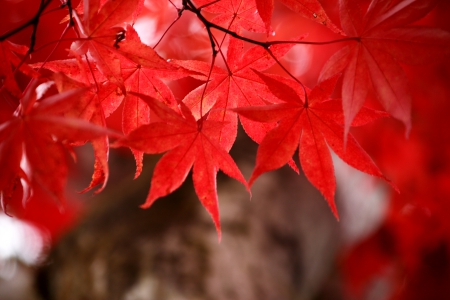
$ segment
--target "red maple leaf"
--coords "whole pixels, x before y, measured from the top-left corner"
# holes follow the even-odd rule
[[[118,107],[123,97],[121,93],[117,94],[117,86],[107,81],[101,73],[96,69],[89,69],[87,64],[79,56],[75,59],[71,59],[47,62],[42,68],[57,72],[49,76],[55,83],[57,88],[60,93],[76,89],[84,88],[86,92],[81,94],[78,100],[72,106],[70,111],[66,112],[66,116],[91,122],[91,123],[102,127],[106,127],[105,116],[105,110],[109,115]],[[105,188],[109,175],[108,159],[109,147],[108,135],[105,135],[91,141],[94,149],[95,160],[94,165],[94,171],[92,176],[92,180],[88,187],[81,192],[85,192],[102,183],[102,185],[95,193],[101,192]],[[95,81],[90,75],[94,76],[99,84],[95,85]],[[36,66],[41,66],[41,64],[36,64]],[[98,82],[99,80],[103,80],[103,82]],[[77,144],[80,146],[83,142]],[[101,88],[98,91],[97,87]]]
[[[0,125],[0,155],[2,170],[0,177],[0,188],[2,204],[6,205],[15,192],[20,179],[25,190],[28,185],[32,190],[38,186],[47,192],[51,197],[60,202],[64,200],[64,190],[68,172],[67,159],[67,150],[71,148],[71,143],[95,139],[112,132],[101,127],[96,126],[84,120],[70,117],[65,115],[85,90],[81,89],[72,90],[51,96],[46,97],[46,92],[52,81],[39,85],[39,81],[34,81],[29,87],[21,100],[21,104],[11,118]],[[24,190],[23,197],[24,201],[31,195]]]
[[[299,84],[286,78],[278,78],[257,72],[277,98],[286,102],[258,107],[248,107],[235,109],[239,114],[253,120],[261,122],[271,122],[278,121],[278,126],[269,131],[261,143],[258,149],[255,168],[249,181],[250,187],[261,174],[281,167],[291,160],[297,148],[299,148],[299,159],[305,174],[309,181],[324,195],[337,219],[338,215],[334,200],[336,185],[332,160],[329,147],[343,160],[354,168],[369,174],[386,179],[378,168],[353,137],[349,134],[346,147],[344,147],[344,132],[341,123],[343,119],[341,104],[339,100],[329,98],[334,89],[337,77],[332,78],[322,82],[311,90],[301,88]],[[366,108],[356,120],[355,125],[362,125],[383,115]]]
[[[428,14],[438,1],[415,1],[417,0],[391,2],[386,0],[372,0],[366,12],[361,9],[358,2],[353,0],[341,0],[340,5],[340,13],[343,30],[350,37],[355,37],[355,41],[340,50],[331,57],[322,70],[320,80],[324,80],[344,71],[342,92],[343,106],[345,121],[345,129],[347,133],[353,119],[365,102],[368,91],[368,87],[372,84],[380,102],[386,110],[395,118],[401,120],[409,132],[411,125],[411,93],[406,76],[399,63],[416,64],[437,61],[449,54],[450,44],[450,34],[440,29],[415,26],[405,26],[418,20]]]
[[[187,107],[181,103],[182,116],[156,99],[145,95],[132,93],[144,100],[163,122],[156,122],[141,126],[129,133],[126,137],[115,142],[112,147],[127,146],[151,154],[160,153],[168,151],[159,161],[156,166],[152,178],[150,191],[145,202],[142,207],[147,208],[157,199],[173,192],[184,182],[191,168],[193,168],[193,179],[195,190],[202,204],[210,214],[214,222],[220,239],[221,235],[217,194],[216,187],[216,175],[219,169],[229,176],[239,181],[248,188],[246,181],[231,157],[220,145],[218,141],[219,133],[223,123],[201,119],[197,121]]]

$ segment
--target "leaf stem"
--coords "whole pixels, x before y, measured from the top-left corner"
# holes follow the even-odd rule
[[[337,43],[353,41],[358,41],[361,39],[358,37],[346,37],[348,38],[343,38],[335,40],[325,41],[321,42],[305,41],[269,41],[265,43],[270,46],[271,45],[282,44],[289,43],[293,43],[305,45],[327,45]]]
[[[305,100],[305,106],[308,107],[308,100],[306,88],[303,83],[299,80],[287,70],[285,66],[279,61],[269,48],[266,50],[280,67],[281,67],[286,74],[299,84],[304,92]]]
[[[154,50],[160,43],[165,36],[175,23],[181,18],[182,14],[185,9],[184,7],[180,9],[178,8],[169,0],[172,5],[176,8],[178,13],[177,17],[169,26],[164,32],[159,40],[153,47]]]
[[[58,40],[56,44],[49,54],[40,67],[37,71],[39,72],[48,61],[53,54],[56,50],[63,40],[64,35],[66,34],[71,27],[70,23],[68,23],[61,36],[59,40]],[[42,48],[41,46],[40,48]]]

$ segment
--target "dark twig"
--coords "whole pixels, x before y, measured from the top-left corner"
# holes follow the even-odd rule
[[[41,16],[43,12],[48,6],[51,2],[53,0],[44,1],[46,0],[41,0],[40,6],[38,10],[34,16],[28,21],[22,25],[0,36],[0,41],[3,41],[12,36],[20,32],[26,28],[30,26],[34,27],[31,39],[30,47],[28,48],[32,49],[31,45],[34,45],[35,40],[35,36],[37,25]]]

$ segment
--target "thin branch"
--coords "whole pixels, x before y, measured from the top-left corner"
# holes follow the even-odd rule
[[[269,46],[279,44],[293,43],[305,45],[327,45],[331,44],[338,43],[353,41],[360,41],[360,38],[358,37],[346,37],[348,38],[343,38],[335,40],[326,41],[322,42],[300,41],[268,41],[264,43],[268,45]]]
[[[34,26],[37,27],[37,23],[38,23],[41,16],[46,7],[50,4],[52,0],[44,1],[46,0],[41,0],[41,3],[39,8],[35,15],[28,21],[22,25],[0,36],[0,41],[3,41],[12,36],[18,33],[26,28],[30,26]]]
[[[269,41],[263,42],[248,38],[228,29],[211,22],[206,19],[202,14],[200,8],[195,7],[191,0],[184,0],[183,3],[186,3],[185,9],[195,14],[205,26],[209,30],[212,28],[223,32],[236,38],[255,45],[258,45],[266,49],[272,45],[279,44],[283,44],[292,43],[310,45],[326,45],[336,43],[346,42],[351,41],[358,41],[361,39],[358,37],[351,37],[334,40],[321,42],[297,41]]]

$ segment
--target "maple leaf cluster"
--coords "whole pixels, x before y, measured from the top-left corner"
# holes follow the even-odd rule
[[[185,0],[176,4],[170,2],[178,16],[175,22],[186,14],[193,14],[203,26],[211,48],[210,61],[172,59],[143,43],[134,25],[144,7],[144,0],[83,0],[76,7],[67,1],[61,8],[69,13],[63,21],[68,25],[61,36],[73,34],[67,57],[60,60],[48,59],[30,64],[26,61],[35,50],[34,39],[39,19],[53,1],[43,1],[36,16],[22,27],[8,31],[0,37],[1,102],[6,111],[0,115],[0,193],[3,210],[18,197],[25,203],[35,189],[42,189],[57,201],[63,202],[68,170],[68,156],[73,155],[72,147],[91,142],[95,152],[94,174],[86,191],[100,185],[99,192],[104,188],[108,178],[108,147],[130,147],[136,161],[136,178],[143,169],[143,154],[165,153],[156,165],[149,193],[143,207],[149,207],[155,200],[172,192],[182,184],[192,168],[194,187],[200,201],[212,217],[220,237],[219,207],[216,186],[216,176],[219,170],[242,183],[248,190],[259,176],[288,164],[295,171],[299,172],[297,161],[308,179],[323,195],[337,219],[338,213],[334,200],[336,185],[331,150],[351,166],[361,171],[388,181],[350,132],[351,127],[364,125],[381,118],[390,116],[403,122],[408,133],[411,128],[411,91],[403,65],[439,62],[448,57],[450,46],[450,34],[443,30],[414,24],[435,8],[437,1],[409,1],[373,0],[369,2],[350,0],[339,0],[340,26],[331,21],[318,0],[280,2],[301,17],[326,27],[337,39],[325,42],[309,41],[306,35],[295,36],[288,40],[274,40],[272,25],[274,2],[270,0]],[[296,45],[324,45],[338,43],[343,46],[325,63],[315,86],[309,87],[286,70],[282,58]],[[236,140],[239,123],[247,135],[259,145],[255,167],[249,181],[245,179],[229,152]],[[182,98],[175,97],[169,82],[189,77],[201,83]],[[28,26],[34,29],[29,47],[11,42],[10,37]],[[122,133],[107,129],[105,120],[118,109],[122,109]],[[379,103],[377,110],[364,106],[369,95],[375,95]],[[267,71],[275,67],[285,71],[278,74]],[[30,80],[25,85],[18,82],[20,76]]]
[[[9,27],[0,22],[0,201],[4,212],[14,214],[21,210],[16,203],[26,204],[33,195],[45,195],[63,206],[71,159],[76,159],[74,148],[88,142],[92,144],[95,157],[94,170],[90,184],[83,192],[99,187],[94,193],[103,191],[109,177],[108,158],[110,147],[128,147],[136,160],[135,178],[143,172],[143,154],[164,154],[155,167],[148,196],[142,207],[147,208],[156,200],[176,190],[192,170],[194,188],[201,203],[210,214],[220,236],[219,201],[216,188],[216,177],[219,170],[242,183],[248,191],[260,175],[286,165],[305,176],[323,195],[335,216],[339,218],[335,197],[336,183],[332,158],[332,152],[352,167],[391,183],[393,192],[385,220],[379,229],[344,254],[344,273],[350,293],[359,300],[375,278],[384,277],[393,282],[392,295],[395,299],[440,299],[449,292],[450,226],[448,219],[450,170],[448,124],[448,91],[450,39],[449,32],[429,24],[430,15],[439,13],[434,7],[443,5],[439,0],[342,0],[333,2],[324,9],[326,1],[306,0],[187,0],[176,2],[159,0],[88,0],[60,2],[53,0],[40,0],[34,14],[22,24]],[[298,46],[335,48],[312,81],[293,75],[285,57]],[[331,39],[315,40],[296,28],[284,29],[291,34],[284,40],[275,39],[274,20],[279,4],[296,16],[321,28]],[[254,169],[247,181],[229,153],[236,140],[239,126],[259,145]],[[193,23],[201,25],[196,38],[184,45],[189,57],[178,56],[172,51],[175,27]],[[50,26],[66,26],[53,41],[39,44],[41,22],[56,11],[63,14]],[[152,47],[142,42],[136,23],[144,17],[152,20],[158,34]],[[173,82],[187,80],[196,84],[183,95],[176,92]],[[121,132],[107,128],[107,119],[121,113]],[[363,148],[353,134],[355,127],[364,126],[367,134],[357,136]],[[326,14],[331,6],[337,7],[339,17]],[[207,56],[199,55],[198,48],[207,45]],[[25,33],[26,42],[18,43],[15,37]],[[404,142],[405,131],[411,137]],[[370,150],[373,160],[363,149]],[[386,126],[374,121],[382,119]],[[173,16],[173,24],[166,17]]]

